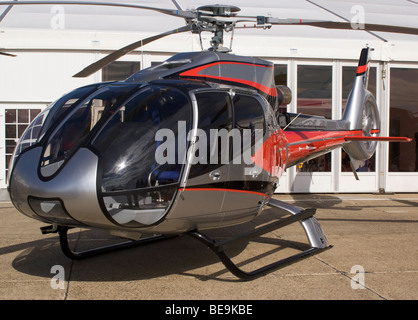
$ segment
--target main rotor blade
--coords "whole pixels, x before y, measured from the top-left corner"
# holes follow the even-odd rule
[[[418,28],[407,27],[387,25],[375,24],[371,24],[365,23],[364,25],[352,22],[325,21],[321,20],[289,19],[281,19],[270,17],[263,17],[261,16],[256,18],[259,25],[260,19],[262,21],[261,25],[265,23],[266,24],[277,25],[304,25],[332,29],[356,30],[373,31],[379,32],[400,33],[405,34],[418,35]]]
[[[168,9],[153,7],[144,6],[133,4],[116,3],[106,2],[79,1],[56,1],[0,1],[0,5],[14,5],[12,6],[21,5],[77,5],[100,6],[104,6],[119,7],[139,9],[150,10],[173,16],[179,17],[187,19],[193,19],[197,17],[197,14],[191,11],[176,10]]]
[[[355,23],[345,22],[335,22],[328,21],[323,22],[312,22],[307,25],[314,26],[323,28],[336,29],[349,29],[381,32],[398,33],[405,34],[418,35],[418,28],[405,27],[399,26],[384,25],[376,24],[369,24],[365,23],[364,26]]]
[[[156,35],[143,39],[128,45],[110,54],[90,65],[72,77],[86,77],[92,74],[101,69],[105,66],[121,57],[130,52],[136,49],[149,43],[169,35],[184,32],[191,31],[193,26],[190,24],[183,27],[169,31]]]
[[[182,10],[181,6],[178,4],[176,0],[172,0],[173,4],[175,5],[178,10]]]
[[[0,55],[3,55],[12,57],[16,57],[17,55],[12,54],[3,52],[0,52]]]

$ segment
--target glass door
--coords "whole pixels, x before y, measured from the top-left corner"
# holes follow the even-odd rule
[[[308,114],[318,116],[322,116],[328,119],[332,119],[333,111],[333,65],[322,63],[299,63],[297,66],[297,86],[296,93],[297,113]],[[293,183],[291,185],[291,192],[330,192],[334,191],[333,184],[334,183],[332,172],[333,168],[332,159],[333,155],[329,153],[308,161],[296,166]]]
[[[387,175],[386,180],[385,191],[390,192],[416,192],[418,189],[417,185],[418,171],[418,146],[417,142],[418,136],[418,106],[416,100],[416,93],[418,86],[418,70],[415,65],[413,69],[410,65],[392,65],[390,69],[390,79],[389,134],[392,136],[405,136],[413,139],[413,141],[408,143],[390,143],[388,149]]]

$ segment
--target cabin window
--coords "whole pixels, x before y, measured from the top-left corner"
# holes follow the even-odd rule
[[[262,146],[263,142],[263,138],[266,131],[266,127],[263,108],[258,100],[253,96],[240,94],[236,94],[233,99],[234,107],[234,127],[240,131],[241,141],[241,148],[239,151],[242,157],[244,156],[240,163],[244,163],[247,165],[252,165],[250,157],[257,151],[256,149]],[[234,153],[234,158],[240,155]]]
[[[185,137],[189,129],[191,120],[191,105],[187,96],[178,89],[161,86],[147,86],[121,106],[112,116],[97,135],[92,145],[100,155],[101,181],[101,188],[103,192],[110,192],[143,188],[150,188],[179,182],[182,166],[185,162],[186,146],[186,141],[178,141],[179,133]]]
[[[198,129],[196,147],[189,175],[189,178],[197,177],[229,163],[230,159],[230,151],[228,135],[232,128],[232,107],[230,95],[226,92],[205,92],[196,94],[198,109]]]
[[[50,177],[60,168],[62,164],[74,154],[82,144],[89,133],[99,120],[103,112],[116,106],[127,98],[127,94],[133,89],[134,85],[126,85],[122,86],[107,86],[96,91],[77,105],[60,124],[50,136],[44,148],[43,155],[41,161],[41,174],[45,177]]]
[[[98,87],[96,86],[87,86],[75,90],[65,95],[39,113],[40,110],[32,109],[6,110],[6,154],[8,157],[7,162],[12,166],[8,169],[12,168],[15,161],[22,152],[27,148],[41,141],[47,131],[55,125],[58,119],[65,116],[71,108],[90,93]],[[13,155],[7,155],[7,153],[12,152],[17,137],[21,138],[14,151]],[[31,124],[28,126],[28,121]],[[9,138],[13,138],[13,141]]]

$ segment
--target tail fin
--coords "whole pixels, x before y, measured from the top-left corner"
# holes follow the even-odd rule
[[[375,98],[367,89],[368,81],[370,54],[370,47],[362,49],[352,91],[350,93],[343,116],[343,120],[348,121],[350,130],[362,130],[364,137],[377,137],[380,132],[380,117]],[[377,146],[377,141],[371,140],[362,141],[354,140],[343,147],[350,157],[351,161],[357,168],[352,168],[356,170],[364,160],[370,159],[373,155]]]

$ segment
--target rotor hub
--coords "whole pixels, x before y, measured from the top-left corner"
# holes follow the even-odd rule
[[[239,12],[241,9],[239,7],[228,5],[223,5],[217,4],[215,5],[207,5],[198,7],[197,10],[200,11],[212,12],[214,16],[230,16],[234,14],[232,13]]]
[[[228,48],[223,47],[223,41],[224,31],[229,31],[233,30],[235,22],[223,19],[218,19],[218,17],[227,18],[234,17],[236,12],[239,12],[241,9],[235,6],[225,5],[215,4],[217,5],[207,5],[198,7],[197,9],[199,16],[199,20],[204,22],[201,26],[201,30],[210,31],[214,34],[211,40],[211,48],[208,49],[212,51],[227,52],[232,51]]]

